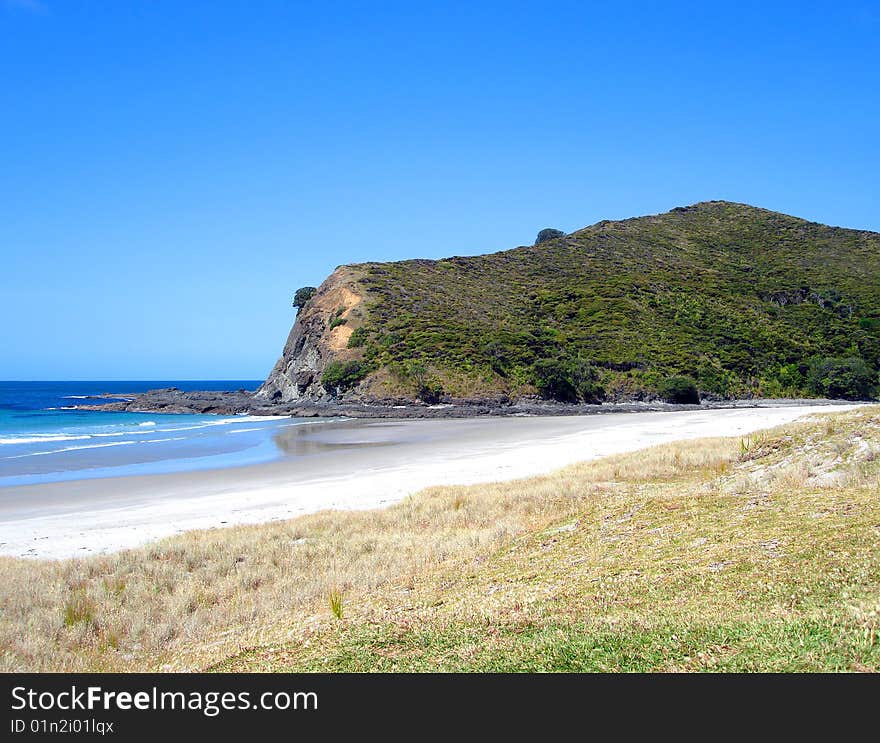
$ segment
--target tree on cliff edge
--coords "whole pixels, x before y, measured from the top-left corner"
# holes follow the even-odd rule
[[[312,286],[305,286],[298,289],[295,293],[292,304],[298,311],[303,308],[308,301],[313,297],[317,290],[317,288]]]
[[[534,245],[538,245],[549,240],[565,236],[564,232],[560,230],[552,228],[545,228],[539,232],[535,241]]]

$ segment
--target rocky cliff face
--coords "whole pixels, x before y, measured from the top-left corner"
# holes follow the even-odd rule
[[[299,312],[287,340],[282,355],[255,396],[274,402],[316,402],[330,399],[330,395],[321,384],[321,377],[327,365],[332,361],[342,361],[357,358],[359,352],[346,347],[352,332],[363,319],[363,298],[356,269],[349,266],[338,267],[321,285],[316,293]]]

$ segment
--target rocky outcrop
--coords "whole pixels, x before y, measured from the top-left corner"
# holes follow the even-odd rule
[[[352,332],[363,320],[363,297],[358,282],[359,275],[353,266],[338,267],[323,283],[314,295],[299,311],[281,356],[264,383],[256,393],[256,397],[273,403],[306,402],[329,402],[333,395],[321,385],[322,374],[330,362],[357,359],[362,352],[346,347]]]
[[[110,400],[103,403],[90,403],[72,406],[77,409],[122,412],[138,412],[180,414],[209,414],[226,415],[249,414],[274,414],[269,410],[259,410],[254,398],[253,392],[242,389],[235,391],[185,391],[172,387],[128,395],[102,395],[94,397]]]

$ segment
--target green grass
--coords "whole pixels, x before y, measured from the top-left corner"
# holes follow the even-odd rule
[[[598,224],[542,244],[486,255],[357,265],[366,312],[360,344],[374,371],[412,361],[425,362],[450,394],[534,391],[532,367],[537,360],[565,354],[587,360],[601,371],[600,383],[613,399],[654,392],[665,377],[679,372],[695,378],[701,391],[720,395],[809,396],[806,363],[815,356],[862,357],[876,370],[880,352],[880,282],[865,279],[880,274],[880,234],[830,227],[745,205],[723,202],[708,202],[654,216]]]
[[[239,659],[237,670],[329,672],[647,672],[666,671],[773,672],[848,671],[880,668],[880,646],[857,627],[836,627],[828,620],[799,618],[774,621],[747,621],[718,625],[674,624],[648,627],[632,626],[616,630],[598,630],[585,624],[509,625],[475,627],[468,624],[455,624],[439,628],[412,628],[401,631],[394,626],[360,627],[340,635],[327,654],[312,655],[293,665],[285,656],[271,656],[268,662],[256,654],[252,666],[246,657]]]

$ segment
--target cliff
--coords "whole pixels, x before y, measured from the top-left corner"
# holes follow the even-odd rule
[[[256,397],[275,402],[319,402],[332,399],[332,392],[325,389],[320,381],[329,362],[353,360],[363,354],[347,348],[352,331],[364,321],[363,291],[359,283],[362,274],[354,267],[344,266],[336,269],[321,285],[313,297],[299,310],[281,356],[264,383],[256,393]]]

